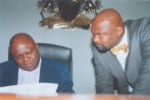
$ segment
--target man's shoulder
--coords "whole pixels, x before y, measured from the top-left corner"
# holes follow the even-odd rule
[[[17,68],[15,62],[12,60],[7,60],[9,61],[5,61],[1,63],[0,64],[0,70],[3,70],[12,69],[10,70],[15,69]]]
[[[128,24],[129,23],[149,23],[150,21],[150,17],[140,17],[142,18],[130,19],[126,20],[124,23]]]
[[[137,33],[138,31],[139,34],[144,33],[140,31],[145,31],[146,31],[150,29],[150,17],[141,17],[143,18],[138,18],[133,20],[133,18],[131,21],[131,19],[124,22],[127,27],[128,31],[133,34],[134,33],[138,34]],[[147,29],[146,30],[146,28],[147,28]],[[145,33],[146,33],[147,32],[145,32]],[[148,33],[148,35],[149,35],[149,34]]]
[[[3,66],[11,64],[15,64],[13,60],[8,60],[6,61],[2,62],[1,61],[0,66]]]

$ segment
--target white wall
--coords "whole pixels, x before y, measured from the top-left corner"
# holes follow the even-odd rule
[[[91,63],[91,59],[92,55],[91,53],[90,44],[91,34],[89,30],[83,30],[79,29],[73,30],[66,30],[60,29],[50,30],[41,28],[38,24],[41,19],[40,15],[39,10],[36,5],[38,0],[0,0],[0,45],[1,49],[0,56],[0,62],[7,60],[7,51],[9,41],[12,35],[13,35],[18,32],[26,32],[30,34],[38,42],[54,43],[70,47],[73,51],[73,76],[74,88],[77,93],[89,93],[94,94],[95,92],[94,84],[95,84],[94,74],[93,67]],[[129,18],[133,18],[132,19],[144,16],[150,16],[149,9],[150,11],[150,1],[138,0],[132,0],[132,2],[129,0],[103,0],[102,2],[103,8],[114,8],[118,10],[121,14],[125,20]]]

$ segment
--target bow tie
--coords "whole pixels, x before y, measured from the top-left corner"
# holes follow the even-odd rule
[[[118,52],[123,51],[125,53],[127,53],[128,49],[128,46],[126,44],[122,44],[124,45],[121,45],[117,47],[112,48],[110,51],[111,51],[113,55],[117,55]]]

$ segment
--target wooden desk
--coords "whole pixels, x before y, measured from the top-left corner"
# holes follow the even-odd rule
[[[122,95],[118,96],[108,95],[65,95],[53,96],[49,97],[51,96],[44,97],[40,96],[42,97],[36,96],[21,96],[10,94],[0,94],[0,100],[150,100],[150,97],[146,96],[128,96]]]

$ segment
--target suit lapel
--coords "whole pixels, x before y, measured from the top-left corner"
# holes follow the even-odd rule
[[[128,93],[128,87],[127,83],[128,85],[126,78],[125,73],[122,68],[120,63],[119,63],[117,59],[114,55],[113,56],[111,52],[106,52],[108,53],[104,56],[107,56],[107,59],[103,59],[108,62],[107,63],[114,77],[116,78],[117,82],[117,87],[119,92],[122,93]],[[116,85],[115,83],[114,85]]]
[[[107,63],[109,67],[112,71],[112,74],[118,79],[118,83],[119,82],[122,84],[126,84],[126,78],[123,70],[120,63],[119,63],[117,59],[113,54],[112,56],[111,52],[107,52],[107,56],[106,54],[107,58],[107,59],[104,60],[108,62]]]
[[[10,84],[15,84],[13,85],[17,84],[18,80],[18,67],[16,70],[15,69],[13,73],[12,73],[10,82],[13,82]]]
[[[122,68],[120,63],[118,62],[117,58],[113,55],[111,55],[113,54],[109,51],[105,53],[100,53],[94,46],[93,48],[94,52],[93,52],[95,56],[95,58],[96,56],[98,60],[99,58],[100,63],[106,68],[107,66],[108,70],[111,70],[113,75],[117,78],[123,80],[125,80],[125,76]]]
[[[10,61],[10,65],[7,70],[11,70],[7,72],[10,72],[6,74],[9,74],[7,76],[9,77],[6,78],[8,81],[9,82],[5,84],[14,85],[16,85],[18,80],[18,68],[14,62],[12,61]]]
[[[108,70],[110,70],[113,76],[117,79],[118,85],[120,92],[124,92],[123,93],[128,91],[127,87],[127,83],[125,75],[120,63],[118,62],[117,58],[113,55],[111,55],[113,54],[109,51],[105,53],[102,53],[98,52],[98,51],[94,46],[93,50],[96,50],[92,53],[94,53],[95,57],[97,57],[97,60],[98,58],[101,64],[102,66],[103,64],[103,68],[104,67]]]
[[[50,74],[50,73],[48,69],[50,67],[47,67],[46,61],[47,63],[46,59],[42,59],[41,67],[40,72],[40,77],[39,82],[45,82],[49,81],[48,77],[49,79],[48,75],[46,78],[45,76]]]

